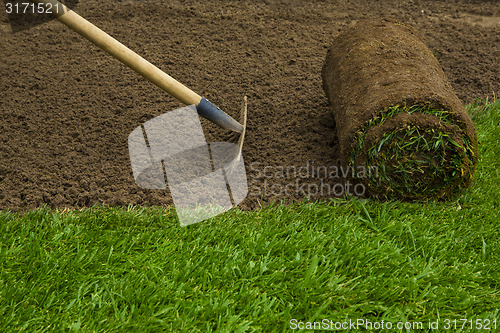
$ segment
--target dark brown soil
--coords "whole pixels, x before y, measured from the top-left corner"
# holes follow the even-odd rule
[[[243,153],[249,179],[250,193],[240,207],[251,210],[274,201],[296,202],[309,193],[310,199],[323,199],[350,189],[338,187],[339,149],[335,125],[321,82],[321,69],[334,35],[361,19],[386,17],[399,20],[417,28],[438,60],[462,102],[467,103],[499,93],[500,2],[496,1],[368,0],[326,2],[318,1],[159,1],[135,1],[87,0],[79,3],[74,10],[125,44],[229,113],[237,115],[244,95],[249,95],[249,126]],[[0,209],[29,209],[45,205],[56,208],[89,206],[94,204],[117,205],[168,205],[172,202],[168,191],[139,189],[133,181],[126,140],[131,131],[145,121],[182,105],[171,97],[55,20],[12,35],[7,19],[2,11],[0,33]]]

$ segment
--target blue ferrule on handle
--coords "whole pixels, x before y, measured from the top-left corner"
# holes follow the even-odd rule
[[[199,115],[222,127],[223,128],[231,130],[235,132],[242,133],[243,127],[235,120],[205,98],[203,98],[196,108]]]

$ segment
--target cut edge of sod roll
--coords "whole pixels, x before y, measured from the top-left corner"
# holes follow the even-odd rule
[[[471,120],[452,88],[437,60],[426,45],[422,36],[411,27],[400,22],[382,19],[362,21],[336,36],[326,58],[322,73],[323,85],[335,119],[340,147],[341,162],[344,168],[352,168],[355,179],[365,185],[369,195],[387,199],[421,200],[427,198],[449,198],[470,185],[478,157],[477,133]]]

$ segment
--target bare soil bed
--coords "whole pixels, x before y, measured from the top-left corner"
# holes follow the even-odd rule
[[[355,192],[355,186],[345,186],[339,162],[339,148],[335,124],[322,88],[321,71],[327,51],[336,33],[362,19],[381,18],[396,19],[413,26],[421,32],[463,103],[498,95],[500,82],[500,2],[495,0],[417,1],[388,0],[380,1],[297,1],[138,1],[83,0],[74,8],[77,12],[171,75],[206,97],[232,115],[237,116],[244,95],[249,96],[249,125],[243,153],[249,181],[249,195],[239,207],[243,209],[255,209],[275,201],[294,202],[307,197],[318,200]],[[144,190],[135,185],[128,155],[127,138],[131,131],[145,121],[183,105],[57,21],[53,21],[12,34],[6,15],[2,10],[0,23],[0,209],[23,210],[47,205],[57,209],[87,207],[96,204],[111,205],[171,205],[172,201],[169,190]],[[222,133],[204,121],[209,141],[217,141]]]

